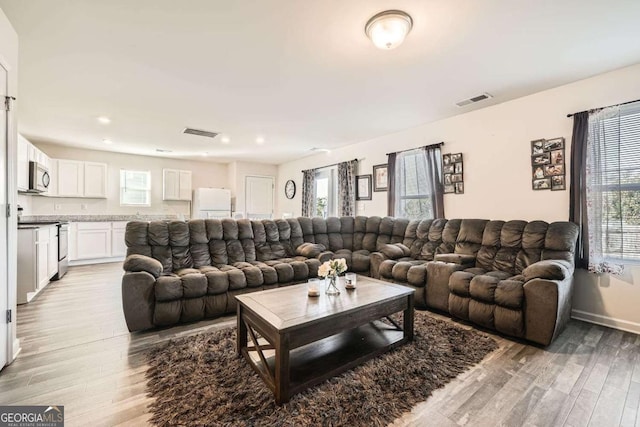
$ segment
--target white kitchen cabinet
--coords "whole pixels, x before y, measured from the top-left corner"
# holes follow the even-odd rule
[[[111,222],[79,222],[76,227],[76,260],[106,258],[111,257]]]
[[[37,262],[37,289],[44,288],[49,281],[48,273],[49,237],[48,230],[44,228],[39,228],[37,234],[36,250]]]
[[[87,162],[63,159],[52,159],[50,169],[53,184],[49,192],[49,196],[64,197],[87,198],[107,198],[107,181],[108,167],[106,163]]]
[[[125,242],[126,221],[121,222],[112,222],[112,244],[111,257],[122,257],[126,256],[127,248]]]
[[[192,171],[169,169],[163,169],[163,200],[170,201],[191,201],[192,183]]]
[[[17,183],[18,191],[27,191],[29,188],[29,147],[30,143],[26,139],[20,135],[18,135],[17,144],[17,156],[18,156],[16,168],[17,168]]]
[[[57,176],[53,178],[57,181],[57,196],[64,197],[83,197],[84,189],[84,164],[80,161],[59,159],[56,160],[57,166],[56,168]]]
[[[107,194],[107,164],[103,163],[89,162],[84,162],[84,188],[83,197],[106,198]]]

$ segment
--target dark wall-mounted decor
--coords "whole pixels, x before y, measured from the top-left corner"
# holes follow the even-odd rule
[[[373,191],[377,192],[388,191],[388,164],[381,164],[379,165],[373,165]]]
[[[444,194],[464,194],[463,171],[464,173],[462,153],[449,153],[447,154],[443,154],[443,174]]]
[[[561,137],[550,139],[542,139],[531,141],[532,188],[534,190],[566,190],[565,179],[566,174],[565,161],[565,139]]]
[[[356,176],[356,200],[360,201],[361,200],[372,200],[372,174],[366,175],[360,175]]]

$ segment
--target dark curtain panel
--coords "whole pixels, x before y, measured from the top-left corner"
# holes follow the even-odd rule
[[[442,179],[442,158],[440,145],[436,145],[434,146],[428,146],[424,148],[427,165],[426,169],[428,176],[427,182],[431,187],[430,192],[432,203],[434,218],[445,218],[444,209],[444,191]]]
[[[586,268],[588,264],[589,244],[588,234],[586,182],[586,163],[588,134],[589,112],[581,112],[573,115],[574,122],[571,149],[570,203],[569,220],[577,224],[580,228],[580,233],[576,250],[576,267]]]
[[[315,201],[314,197],[315,191],[315,177],[316,169],[311,169],[303,171],[302,194],[302,216],[307,217],[314,217]]]
[[[388,156],[388,162],[387,164],[388,168],[387,172],[388,180],[388,189],[387,193],[388,205],[388,216],[394,216],[395,212],[396,180],[396,153],[389,153]]]
[[[358,160],[353,160],[351,161],[339,163],[337,167],[338,175],[338,216],[355,216],[355,204],[356,200],[355,189],[355,179],[357,171]]]

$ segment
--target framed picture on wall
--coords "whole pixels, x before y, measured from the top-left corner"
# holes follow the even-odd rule
[[[455,188],[453,184],[449,184],[451,185],[444,185],[444,194],[448,194],[455,193]]]
[[[379,165],[373,165],[373,191],[377,192],[388,191],[388,164],[381,164]]]
[[[462,182],[457,182],[453,185],[455,185],[455,193],[458,194],[464,194],[464,183]]]
[[[546,190],[551,189],[551,178],[544,178],[542,179],[533,179],[532,184],[533,190]]]
[[[360,175],[356,176],[356,200],[372,200],[372,175],[371,174],[367,175]]]
[[[564,175],[561,175],[557,176],[552,176],[551,179],[551,189],[552,191],[565,190],[566,188],[565,181],[565,177]]]

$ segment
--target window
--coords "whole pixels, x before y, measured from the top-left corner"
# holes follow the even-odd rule
[[[398,153],[396,160],[396,197],[395,216],[405,218],[411,219],[434,218],[434,211],[432,203],[433,199],[428,180],[427,164],[424,149],[416,149]]]
[[[123,168],[120,172],[120,205],[139,206],[151,206],[150,195],[151,179],[149,171],[141,171],[125,170]]]
[[[332,216],[337,216],[337,189],[336,170],[335,166],[330,168],[324,168],[316,172],[315,177],[315,207],[314,216],[317,216],[325,218]]]
[[[602,259],[620,263],[630,261],[640,261],[640,102],[605,109],[589,115],[586,180],[587,184],[587,206],[590,240],[590,252],[594,250],[600,252]]]

